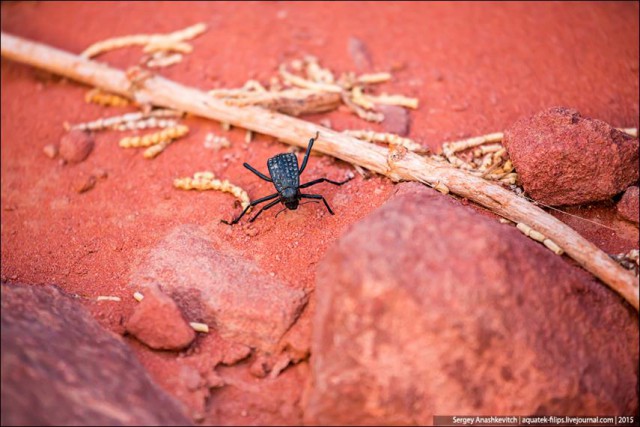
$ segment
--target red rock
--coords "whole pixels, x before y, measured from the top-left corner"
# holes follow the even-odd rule
[[[377,108],[384,115],[384,119],[382,125],[385,132],[396,134],[402,136],[407,136],[410,131],[410,115],[407,109],[399,106],[391,105],[378,105]]]
[[[71,163],[78,163],[84,161],[90,154],[94,147],[94,140],[90,133],[78,130],[72,130],[63,136],[60,142],[59,153],[63,159]]]
[[[258,425],[267,426],[290,425],[304,425],[302,421],[301,394],[305,382],[309,375],[308,365],[305,361],[288,369],[276,378],[257,379],[246,369],[230,368],[224,369],[222,376],[228,385],[214,390],[208,403],[211,409],[202,425]]]
[[[317,269],[316,310],[312,343],[312,379],[305,407],[305,424],[338,425],[430,425],[434,414],[528,415],[537,414],[592,415],[601,414],[634,414],[638,409],[637,383],[638,335],[637,313],[622,298],[586,273],[522,234],[510,225],[502,224],[427,188],[399,195],[346,232],[328,252]]]
[[[153,349],[166,350],[180,350],[189,346],[195,338],[196,334],[185,319],[175,302],[168,296],[163,293],[155,286],[148,286],[143,292],[144,298],[137,306],[133,314],[126,323],[126,330],[139,340]]]
[[[639,191],[639,186],[632,186],[627,189],[624,194],[621,200],[617,204],[616,208],[619,215],[625,219],[636,224],[640,223],[640,215],[639,208],[640,210]]]
[[[258,378],[264,378],[271,370],[273,366],[273,360],[266,355],[262,354],[258,354],[251,364],[249,370],[252,375]]]
[[[638,140],[622,132],[599,120],[581,117],[578,111],[560,107],[556,107],[544,111],[532,117],[527,117],[518,121],[505,132],[504,143],[526,192],[535,200],[550,205],[573,205],[608,199],[619,193],[638,180]]]
[[[232,365],[237,363],[247,358],[252,352],[251,348],[245,345],[235,343],[231,343],[226,350],[222,358],[221,363],[227,365]]]
[[[289,329],[280,342],[279,349],[276,353],[285,352],[293,363],[297,363],[308,358],[310,354],[312,323],[313,315],[315,308],[315,299],[310,299],[309,303],[297,320],[295,324]]]
[[[307,294],[302,290],[296,289],[267,274],[249,260],[195,226],[185,225],[177,228],[167,235],[132,271],[130,282],[136,287],[142,284],[159,283],[164,292],[172,297],[190,319],[201,319],[204,323],[214,326],[223,338],[268,352],[274,352],[280,339],[298,317],[307,300]]]
[[[202,377],[198,371],[198,370],[191,366],[187,365],[181,365],[178,372],[178,380],[190,391],[195,391],[204,386],[205,386],[206,382]]]
[[[120,337],[103,329],[78,302],[66,296],[53,286],[2,284],[1,337],[1,425],[193,425],[184,414],[181,405],[168,395],[152,381],[134,354]]]
[[[223,378],[214,370],[207,374],[205,379],[206,381],[206,386],[210,388],[218,388],[222,387],[226,384]]]

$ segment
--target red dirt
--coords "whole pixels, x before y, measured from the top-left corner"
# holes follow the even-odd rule
[[[364,41],[376,70],[397,70],[383,91],[419,97],[420,109],[411,112],[411,137],[435,149],[446,140],[504,130],[519,118],[554,105],[564,105],[619,127],[638,127],[638,3],[501,3],[497,4],[365,3],[64,3],[14,2],[1,4],[2,30],[76,53],[96,41],[118,35],[173,31],[201,21],[208,25],[208,31],[193,41],[194,51],[179,64],[160,71],[161,75],[200,89],[241,86],[249,77],[267,82],[282,61],[311,53],[336,72],[356,69],[347,47],[350,36]],[[383,203],[395,190],[387,178],[355,179],[343,187],[323,186],[319,189],[337,211],[330,217],[321,205],[311,204],[273,219],[277,210],[268,211],[252,226],[256,233],[218,223],[237,214],[231,196],[217,192],[186,192],[172,189],[172,179],[209,169],[247,189],[252,199],[272,192],[270,186],[241,167],[244,160],[265,171],[267,159],[289,147],[261,134],[246,148],[243,129],[226,133],[234,147],[216,152],[204,149],[203,142],[206,132],[223,133],[218,124],[197,118],[185,119],[192,131],[153,161],[143,159],[140,151],[119,149],[117,131],[95,134],[95,149],[83,163],[62,166],[42,153],[46,144],[57,144],[65,133],[62,122],[77,123],[134,109],[106,108],[83,102],[87,87],[2,59],[2,185],[2,279],[34,284],[55,283],[66,291],[93,299],[99,295],[121,296],[123,302],[85,302],[95,316],[110,329],[122,333],[122,321],[130,315],[135,304],[127,284],[130,265],[177,225],[188,223],[201,225],[287,284],[311,290],[315,282],[315,265],[343,231]],[[603,228],[561,213],[555,214],[606,251],[621,252],[637,247],[638,229],[617,218],[613,204],[570,209],[571,213],[608,225]],[[216,395],[217,410],[205,418],[208,423],[300,422],[300,414],[293,409],[280,417],[253,412],[238,416],[239,397],[227,390]],[[175,355],[157,354],[136,342],[132,347],[160,384],[175,395],[176,389],[167,379],[176,373]],[[312,157],[305,176],[341,179],[352,169],[345,163],[326,157]],[[107,52],[98,59],[122,70],[138,62],[142,54],[136,47]],[[314,122],[329,116],[334,128],[379,128],[341,111],[306,117]],[[109,174],[89,191],[78,194],[78,183],[100,168]],[[304,363],[291,369],[285,382],[301,385],[308,372]],[[247,405],[261,409],[260,397],[250,396]]]

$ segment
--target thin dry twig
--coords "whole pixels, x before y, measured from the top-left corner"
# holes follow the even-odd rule
[[[123,138],[119,141],[119,146],[125,148],[133,148],[148,147],[162,143],[166,143],[179,138],[187,134],[190,129],[184,125],[178,125],[178,126],[167,128],[157,132],[140,136],[131,136]]]
[[[196,172],[192,178],[190,177],[176,178],[173,183],[175,188],[186,190],[200,190],[198,191],[215,190],[230,193],[240,201],[243,209],[247,207],[250,203],[249,197],[246,191],[240,187],[230,183],[228,180],[223,180],[215,179],[214,173],[209,171],[204,171],[202,172]]]
[[[343,133],[365,141],[384,143],[390,145],[400,145],[416,153],[425,153],[429,151],[428,149],[422,146],[411,139],[401,137],[398,135],[390,133],[384,133],[367,130],[344,130]]]
[[[183,116],[182,112],[177,111],[170,109],[157,109],[146,112],[137,112],[114,116],[101,118],[93,121],[71,125],[65,124],[65,128],[68,130],[81,130],[98,131],[108,129],[114,129],[122,125],[129,126],[130,123],[134,123],[151,118],[159,119],[168,118],[179,118]]]
[[[116,296],[98,296],[96,299],[96,301],[107,301],[120,302],[121,300],[121,298]]]
[[[453,142],[448,142],[443,144],[442,150],[448,162],[455,167],[466,171],[471,174],[476,175],[488,180],[498,181],[505,185],[515,185],[518,181],[518,175],[514,171],[512,163],[507,154],[506,150],[501,143],[503,136],[502,131]],[[473,149],[466,160],[459,157],[455,154],[472,149]],[[433,156],[433,158],[441,159],[440,157]]]
[[[544,234],[581,265],[621,295],[638,311],[639,305],[639,294],[637,281],[634,275],[620,266],[605,253],[567,225],[528,201],[497,184],[451,166],[444,162],[408,152],[398,160],[390,159],[388,149],[340,133],[303,120],[255,107],[234,107],[203,92],[157,76],[151,76],[132,89],[126,73],[72,54],[2,32],[2,55],[6,58],[35,66],[136,100],[143,99],[154,105],[173,108],[218,121],[225,122],[266,135],[271,135],[286,143],[304,148],[310,135],[321,134],[314,145],[314,150],[387,176],[396,182],[401,180],[418,181],[431,186],[442,183],[453,193],[471,200],[516,223],[521,222]]]
[[[155,117],[151,117],[136,121],[130,121],[113,126],[112,129],[119,131],[140,130],[152,128],[172,128],[178,126],[178,121],[171,119],[159,119]]]
[[[218,98],[223,98],[228,105],[239,106],[246,106],[253,105],[290,115],[297,116],[304,114],[309,114],[320,113],[335,110],[340,104],[341,100],[339,94],[328,92],[322,92],[306,89],[293,88],[274,92],[270,91],[266,92],[247,91],[233,92],[238,90],[229,90],[224,92],[221,90],[210,91],[209,93]]]
[[[243,87],[238,89],[217,89],[209,91],[212,96],[223,99],[230,105],[242,106],[255,105],[283,113],[296,116],[309,113],[319,113],[333,110],[339,107],[341,103],[361,118],[373,122],[381,122],[385,116],[375,109],[378,104],[399,105],[416,109],[419,100],[399,95],[366,95],[365,90],[368,86],[388,81],[392,76],[388,73],[379,73],[357,76],[353,73],[344,73],[337,80],[330,69],[321,67],[317,59],[312,56],[307,56],[300,60],[293,60],[289,65],[291,69],[304,75],[295,74],[289,71],[286,63],[279,66],[279,75],[282,81],[277,78],[272,78],[269,90],[254,80],[247,81]]]
[[[532,239],[542,243],[551,250],[558,255],[562,255],[563,253],[562,249],[554,242],[541,233],[533,229],[527,225],[523,223],[518,223],[515,227],[519,230],[524,234]]]
[[[148,67],[153,68],[162,68],[170,66],[178,63],[182,61],[183,57],[182,53],[175,53],[168,55],[163,51],[154,53],[145,63]]]
[[[172,50],[187,53],[191,51],[192,47],[183,41],[192,39],[201,34],[207,29],[205,23],[199,23],[181,30],[166,34],[142,34],[125,36],[112,38],[95,43],[90,46],[81,53],[80,56],[90,58],[106,51],[125,47],[138,45],[145,46],[144,51],[149,52],[160,50]]]

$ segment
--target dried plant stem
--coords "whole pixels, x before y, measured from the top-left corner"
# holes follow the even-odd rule
[[[6,58],[25,63],[140,101],[188,112],[197,115],[248,129],[258,133],[273,136],[284,142],[304,148],[310,136],[319,131],[320,135],[314,146],[315,150],[390,177],[394,181],[417,181],[433,186],[441,183],[452,192],[475,202],[516,223],[523,223],[549,238],[581,265],[621,295],[637,310],[639,306],[638,284],[634,275],[620,266],[605,253],[568,226],[528,201],[494,183],[439,161],[408,152],[401,156],[390,156],[389,149],[369,143],[312,123],[257,107],[234,107],[212,97],[205,92],[179,84],[157,76],[151,76],[133,86],[124,72],[69,53],[7,34],[2,32],[2,55]]]
[[[174,110],[161,109],[157,110],[153,110],[147,113],[140,112],[128,113],[121,115],[108,117],[88,122],[71,125],[64,125],[68,130],[72,129],[98,131],[99,130],[118,128],[120,126],[124,126],[125,128],[134,127],[132,124],[140,122],[144,120],[153,119],[161,121],[165,118],[181,118],[184,113]]]
[[[240,187],[231,183],[227,179],[223,180],[215,179],[214,173],[209,171],[203,171],[201,172],[196,172],[193,177],[186,177],[176,178],[174,181],[174,187],[183,190],[196,190],[200,191],[213,190],[230,193],[240,201],[243,209],[245,209],[250,203],[249,197],[246,191]]]
[[[159,50],[173,50],[187,53],[191,51],[192,47],[183,41],[197,36],[206,30],[206,24],[200,23],[181,30],[166,34],[142,34],[125,36],[112,38],[95,43],[87,48],[81,55],[87,58],[92,57],[106,51],[123,47],[137,45],[145,45],[144,52],[153,52]]]
[[[379,142],[391,145],[400,145],[411,151],[418,153],[425,153],[429,150],[409,138],[404,138],[394,134],[377,132],[369,130],[345,130],[343,133],[365,141],[374,142]]]
[[[208,92],[217,98],[221,96],[232,96],[234,97],[222,98],[227,104],[235,106],[243,106],[252,105],[259,106],[286,114],[297,116],[304,114],[320,113],[336,109],[341,104],[341,99],[339,94],[332,92],[321,92],[314,90],[294,88],[296,89],[288,89],[277,92],[263,92],[259,91],[245,92],[234,94],[233,92],[213,91]]]
[[[119,146],[125,148],[133,148],[148,147],[177,139],[187,134],[190,129],[184,125],[177,125],[177,126],[164,129],[160,131],[140,136],[130,136],[123,138],[119,141]]]

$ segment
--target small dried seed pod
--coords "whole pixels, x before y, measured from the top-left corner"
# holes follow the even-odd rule
[[[117,107],[126,106],[130,105],[130,101],[124,97],[114,94],[104,92],[99,89],[91,89],[85,96],[85,101],[88,103],[94,103],[99,105],[108,106],[113,106]]]
[[[193,330],[197,331],[195,332],[208,333],[209,331],[209,327],[207,324],[196,322],[189,322],[189,324]]]

